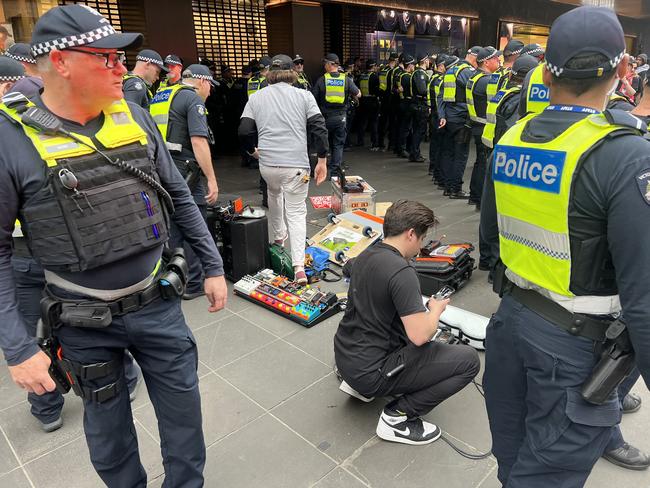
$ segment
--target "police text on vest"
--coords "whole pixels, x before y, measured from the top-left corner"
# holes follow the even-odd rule
[[[493,179],[500,182],[546,192],[559,194],[563,168],[565,163],[566,153],[561,151],[545,150],[513,146],[497,145],[494,150],[493,173]]]

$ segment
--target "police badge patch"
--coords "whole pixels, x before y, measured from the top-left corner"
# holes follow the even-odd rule
[[[650,205],[650,167],[636,176],[636,181],[639,189],[643,198],[648,205]]]
[[[140,82],[136,82],[134,85],[135,89],[138,90],[143,90],[143,84]]]
[[[204,106],[202,105],[197,105],[197,107],[198,113],[202,116],[206,114],[206,110]]]

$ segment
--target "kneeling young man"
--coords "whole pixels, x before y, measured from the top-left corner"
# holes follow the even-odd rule
[[[398,396],[383,408],[376,430],[377,435],[384,440],[416,445],[431,443],[440,437],[441,431],[438,427],[420,418],[468,384],[479,373],[480,365],[476,351],[469,346],[444,344],[431,341],[437,329],[439,317],[449,301],[430,299],[426,309],[423,305],[418,277],[408,260],[417,255],[429,231],[436,222],[433,211],[419,202],[401,200],[392,205],[387,212],[383,223],[384,240],[363,252],[353,263],[346,311],[334,339],[336,365],[343,380],[363,397]]]

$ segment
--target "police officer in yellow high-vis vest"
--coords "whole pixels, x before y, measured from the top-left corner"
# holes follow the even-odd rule
[[[167,250],[170,214],[181,227],[206,270],[205,291],[214,312],[226,306],[227,292],[222,262],[216,246],[148,111],[123,99],[121,80],[126,71],[117,50],[139,47],[141,34],[119,32],[93,8],[76,4],[51,8],[39,18],[32,31],[31,49],[42,74],[44,90],[30,100],[16,92],[0,100],[0,192],[3,201],[0,224],[0,344],[12,380],[25,391],[40,395],[57,387],[83,398],[85,440],[90,453],[74,460],[82,469],[90,460],[103,484],[110,488],[144,485],[147,475],[140,456],[124,373],[123,359],[127,350],[132,352],[142,370],[159,427],[166,485],[176,484],[179,478],[186,487],[203,487],[206,453],[202,430],[196,342],[183,317],[180,300],[186,275],[183,253]],[[17,308],[15,287],[10,260],[13,252],[11,234],[18,217],[30,254],[42,266],[47,284],[41,311],[43,337],[48,340],[40,346],[28,333]],[[59,473],[69,486],[77,483],[69,473]]]
[[[495,72],[490,75],[490,79],[487,88],[488,103],[490,103],[492,99],[496,94],[505,84],[514,63],[521,54],[524,47],[524,43],[516,39],[511,39],[506,45],[503,50],[503,64]]]
[[[347,105],[351,97],[359,98],[361,94],[351,77],[339,71],[340,61],[336,54],[331,53],[326,55],[323,60],[325,72],[314,85],[312,92],[325,118],[329,136],[330,156],[328,167],[330,174],[337,172],[342,164],[343,150],[347,135],[346,122]]]
[[[148,108],[153,96],[152,88],[154,84],[159,78],[161,72],[169,72],[160,54],[150,49],[146,49],[139,52],[136,58],[136,63],[134,69],[123,76],[123,88],[124,98],[128,101],[136,103],[145,109]]]
[[[650,464],[649,456],[623,440],[619,427],[622,412],[638,410],[641,398],[627,395],[640,373],[650,386],[650,254],[642,250],[650,248],[650,143],[643,138],[645,123],[624,111],[605,110],[610,92],[625,69],[625,36],[613,9],[581,6],[558,17],[551,27],[542,78],[550,93],[550,105],[541,113],[524,118],[503,135],[493,152],[493,166],[481,209],[497,222],[503,272],[495,273],[495,289],[504,296],[487,329],[484,389],[500,483],[509,488],[583,487],[595,463],[601,456],[615,464],[633,470],[646,469]]]
[[[150,105],[150,112],[160,131],[175,164],[187,182],[193,197],[203,217],[207,219],[207,206],[216,203],[218,195],[218,187],[210,151],[212,135],[208,125],[205,101],[210,94],[211,87],[217,84],[207,66],[194,64],[187,67],[182,74],[182,81],[163,90],[159,90]],[[193,299],[203,294],[203,274],[200,262],[184,239],[182,232],[178,226],[172,223],[170,235],[170,244],[172,248],[184,247],[190,273],[183,299]]]
[[[525,95],[521,100],[519,108],[519,116],[523,117],[528,114],[542,112],[549,103],[550,97],[549,89],[544,85],[542,77],[543,68],[543,64],[545,53],[544,49],[538,44],[527,44],[522,51],[522,55],[530,55],[536,58],[539,62],[539,66],[528,74],[522,86],[522,91]]]
[[[374,152],[379,150],[378,133],[379,109],[379,95],[380,97],[379,84],[380,84],[378,74],[379,68],[374,59],[368,59],[366,62],[366,71],[359,76],[359,88],[361,91],[361,97],[358,111],[357,130],[357,146],[364,146],[365,132],[369,128],[371,144],[370,150]]]
[[[380,104],[380,109],[378,133],[378,146],[380,150],[385,150],[385,136],[388,135],[390,143],[391,124],[393,120],[392,115],[390,111],[391,93],[393,74],[398,64],[398,54],[395,52],[390,52],[387,63],[381,66],[378,74],[379,82]]]
[[[271,65],[271,58],[267,56],[263,56],[258,63],[252,66],[253,73],[251,77],[247,82],[247,96],[249,99],[251,95],[256,92],[267,86],[266,76]]]

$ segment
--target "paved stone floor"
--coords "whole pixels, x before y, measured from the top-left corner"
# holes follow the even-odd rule
[[[495,459],[473,461],[462,458],[441,441],[425,447],[404,446],[381,441],[373,434],[383,400],[366,405],[340,392],[333,371],[332,339],[339,319],[338,315],[308,330],[230,294],[226,310],[209,315],[205,298],[183,303],[187,320],[198,342],[205,437],[207,446],[206,487],[323,488],[400,487],[497,488]],[[0,365],[0,488],[45,488],[56,487],[91,488],[103,486],[91,467],[82,429],[82,406],[77,398],[68,394],[64,411],[65,426],[53,434],[43,434],[31,415],[23,393],[11,383],[5,364]],[[479,215],[464,202],[446,199],[432,186],[423,164],[410,163],[379,153],[357,150],[344,154],[353,174],[361,174],[379,191],[377,201],[393,201],[401,197],[415,198],[431,206],[440,219],[437,234],[447,234],[447,241],[466,240],[477,242]],[[465,450],[489,451],[490,439],[483,397],[471,385],[427,415]],[[133,407],[142,460],[153,488],[162,486],[162,469],[156,420],[143,384]],[[223,159],[216,164],[221,192],[242,194],[249,203],[258,204],[257,172],[240,168],[237,160]],[[498,300],[488,286],[485,272],[476,271],[470,283],[453,298],[453,304],[488,316],[497,309]],[[650,472],[629,472],[600,460],[587,484],[589,488],[650,486]],[[623,428],[629,442],[650,450],[647,434],[650,426],[650,394],[641,382],[636,388],[647,404],[640,412],[624,417]],[[327,210],[310,210],[308,231],[311,235],[324,225]],[[328,194],[330,187],[326,183],[311,194]],[[328,286],[340,292],[346,285],[340,283]]]

